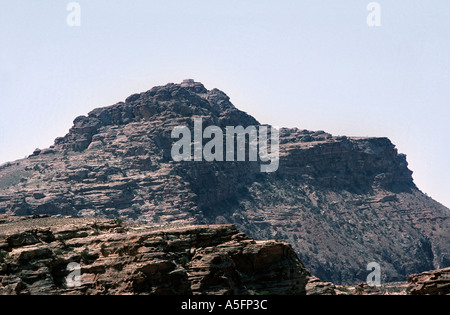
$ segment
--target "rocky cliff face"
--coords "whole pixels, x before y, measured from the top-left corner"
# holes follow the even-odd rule
[[[444,269],[429,271],[417,274],[410,275],[407,279],[411,289],[407,292],[412,295],[450,295],[450,268],[444,268]]]
[[[362,138],[336,137],[325,132],[281,128],[280,133],[280,159],[278,172],[261,174],[259,162],[174,162],[171,156],[172,140],[171,133],[176,126],[193,127],[193,117],[202,117],[204,126],[259,126],[259,121],[235,108],[226,94],[216,89],[208,90],[200,83],[187,80],[180,84],[170,84],[128,97],[124,102],[94,110],[87,115],[78,117],[67,135],[57,139],[51,148],[35,151],[31,157],[0,166],[0,213],[23,216],[45,214],[78,217],[122,218],[134,222],[165,224],[232,224],[255,239],[281,239],[289,242],[311,272],[319,278],[337,283],[358,283],[366,280],[368,263],[375,262],[381,264],[383,281],[403,280],[410,274],[450,266],[449,210],[422,193],[414,184],[404,155],[398,153],[394,145],[387,138]]]
[[[329,282],[324,282],[313,276],[309,278],[306,287],[307,295],[450,295],[450,268],[443,268],[443,269],[427,271],[419,274],[414,274],[409,276],[406,281],[388,283],[384,283],[378,286],[369,285],[368,283],[364,282],[355,286],[335,285]]]
[[[154,226],[130,225],[118,220],[94,219],[31,218],[16,220],[0,215],[0,294],[141,294],[187,295],[198,294],[216,295],[221,294],[305,294],[305,287],[309,274],[289,244],[281,241],[254,241],[231,225],[211,226]]]

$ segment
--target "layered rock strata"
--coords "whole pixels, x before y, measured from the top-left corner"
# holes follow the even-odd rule
[[[232,225],[186,226],[153,226],[131,225],[119,220],[58,218],[42,217],[15,219],[0,216],[0,294],[25,294],[42,295],[51,294],[102,295],[145,294],[184,295],[269,294],[285,295],[296,294],[305,294],[305,287],[309,274],[289,244],[281,241],[255,241],[239,231]]]
[[[114,105],[95,109],[86,115],[76,118],[68,134],[55,140],[55,144],[45,149],[38,149],[28,158],[0,165],[0,213],[22,216],[43,214],[78,217],[122,218],[128,221],[152,224],[232,224],[256,240],[281,239],[289,242],[311,272],[319,278],[339,284],[355,284],[366,280],[368,263],[377,262],[382,268],[383,282],[402,281],[410,274],[450,266],[449,210],[420,191],[414,183],[406,159],[387,138],[366,138],[334,136],[323,131],[280,128],[280,166],[275,173],[260,173],[260,162],[175,162],[170,154],[174,141],[170,135],[176,126],[187,126],[192,130],[194,117],[202,119],[204,128],[214,125],[223,129],[229,126],[262,126],[256,119],[235,107],[225,93],[216,89],[208,90],[200,83],[188,79],[180,84],[167,84],[133,95]]]

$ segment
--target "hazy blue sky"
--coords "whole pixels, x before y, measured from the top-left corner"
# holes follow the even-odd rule
[[[1,0],[0,13],[0,146],[0,163],[21,158],[32,153],[36,147],[49,147],[55,138],[66,134],[76,116],[85,114],[96,107],[110,105],[123,100],[132,93],[145,91],[155,86],[190,78],[203,82],[208,89],[218,88],[226,92],[237,107],[248,112],[261,122],[274,125],[326,131],[336,135],[389,137],[408,158],[418,188],[450,207],[450,106],[450,0],[388,0],[378,1],[381,8],[381,27],[369,27],[367,21],[369,0],[291,0],[268,1],[260,0],[160,0],[79,0],[81,26],[69,27],[66,21],[68,1]]]

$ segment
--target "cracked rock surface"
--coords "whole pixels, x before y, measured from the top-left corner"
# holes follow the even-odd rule
[[[36,217],[19,219],[0,215],[0,294],[31,294],[35,295],[54,294],[165,294],[191,295],[196,294],[220,295],[225,294],[305,294],[305,287],[309,274],[289,244],[282,241],[255,241],[239,231],[232,225],[208,225],[200,226],[178,225],[159,226],[131,225],[119,220]],[[79,265],[80,284],[72,288],[70,280],[74,270],[66,267],[74,263]]]

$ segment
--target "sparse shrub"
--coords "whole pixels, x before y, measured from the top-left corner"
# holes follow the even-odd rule
[[[67,247],[67,243],[66,245],[65,240],[63,236],[61,235],[60,234],[57,238],[58,241],[62,244],[63,248],[66,248]]]
[[[4,251],[0,250],[0,263],[4,263],[7,257],[8,257],[8,253]]]
[[[60,248],[58,248],[54,250],[53,253],[55,256],[59,256],[63,255],[63,250]]]
[[[189,258],[185,256],[181,256],[183,257],[179,258],[178,263],[183,266],[184,266],[189,263]]]
[[[120,218],[116,218],[114,221],[116,225],[120,226],[121,228],[122,224],[123,226],[124,220]]]
[[[85,249],[80,253],[81,257],[81,261],[85,263],[85,264],[89,264],[89,250],[86,246]]]
[[[100,233],[100,229],[97,223],[98,222],[94,222],[92,226],[94,229],[94,235],[99,235]]]
[[[104,243],[102,243],[101,246],[101,250],[100,250],[102,255],[105,257],[107,256],[106,248],[107,248],[106,244]]]

